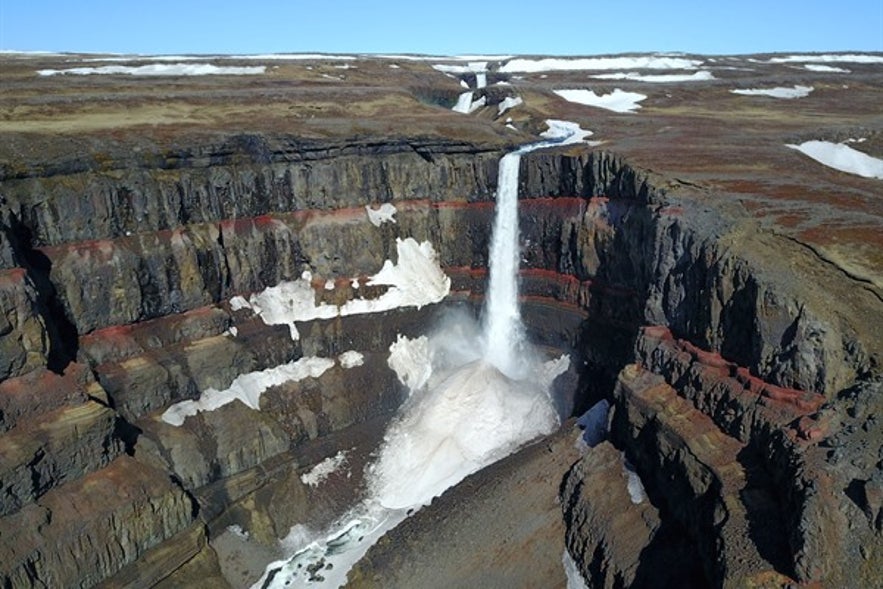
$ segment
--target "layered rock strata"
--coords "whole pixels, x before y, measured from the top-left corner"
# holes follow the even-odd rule
[[[477,305],[483,294],[498,149],[465,144],[421,142],[301,144],[290,139],[257,136],[181,150],[174,157],[56,161],[26,170],[6,170],[0,235],[0,320],[0,428],[3,438],[2,560],[8,585],[122,583],[142,573],[161,585],[169,572],[220,579],[219,565],[208,540],[237,517],[248,518],[270,546],[306,511],[307,494],[300,493],[285,507],[281,489],[299,488],[282,474],[290,464],[302,469],[322,459],[305,448],[342,430],[390,417],[405,393],[386,363],[387,350],[398,334],[421,335],[436,313],[428,307],[299,323],[300,338],[229,302],[310,272],[317,304],[378,297],[386,289],[366,283],[394,253],[398,236],[431,241],[453,285],[449,302]],[[537,344],[571,351],[580,376],[577,412],[603,396],[614,402],[612,446],[593,450],[567,478],[567,544],[586,577],[601,585],[645,579],[655,558],[700,556],[708,566],[686,568],[685,578],[715,586],[786,579],[849,586],[853,573],[872,584],[880,555],[879,429],[880,303],[873,293],[818,262],[800,246],[764,232],[726,203],[709,204],[709,194],[633,168],[617,154],[578,147],[530,153],[522,163],[523,313]],[[334,359],[349,349],[364,354],[365,365],[346,369],[340,362],[319,377],[268,389],[257,412],[238,402],[187,418],[180,428],[160,419],[169,406],[230,385],[238,376],[312,356]],[[592,489],[611,484],[622,451],[645,482],[650,504],[629,508],[621,491],[607,495],[611,508],[595,506]],[[373,227],[363,206],[385,202],[396,205],[396,222]],[[67,517],[76,510],[95,523],[74,539]],[[777,520],[784,537],[758,532],[758,521]],[[624,528],[638,536],[624,548],[612,539]],[[625,506],[623,523],[604,518],[614,505]],[[265,495],[287,516],[266,517]],[[677,537],[675,552],[640,550],[666,543]],[[124,493],[102,482],[128,475]],[[842,295],[839,306],[827,304],[831,293]],[[120,533],[132,542],[119,548]]]

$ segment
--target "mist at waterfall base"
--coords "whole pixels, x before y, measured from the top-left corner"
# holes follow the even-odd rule
[[[429,335],[410,340],[401,336],[391,347],[389,363],[409,389],[409,396],[387,431],[374,463],[367,467],[365,497],[330,529],[316,534],[297,525],[282,543],[293,557],[270,564],[254,588],[279,588],[295,586],[338,587],[346,583],[348,571],[384,533],[465,477],[510,454],[524,443],[553,431],[560,422],[550,392],[554,379],[569,368],[569,356],[546,361],[526,340],[518,300],[518,271],[520,256],[517,209],[519,161],[521,153],[549,144],[544,142],[504,156],[500,164],[495,218],[490,255],[490,277],[481,324],[465,311],[450,311]]]

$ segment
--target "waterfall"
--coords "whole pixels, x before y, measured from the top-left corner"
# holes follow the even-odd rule
[[[527,345],[519,308],[518,275],[520,256],[518,220],[518,180],[521,154],[548,146],[582,141],[589,132],[570,122],[549,121],[550,130],[542,135],[547,141],[531,144],[503,157],[500,162],[495,217],[489,261],[490,278],[480,332],[471,314],[448,315],[434,333],[411,340],[401,335],[390,348],[389,366],[412,387],[409,400],[387,430],[384,441],[367,471],[365,497],[327,530],[305,536],[297,525],[286,543],[297,548],[292,555],[270,564],[252,589],[285,589],[293,583],[314,588],[343,586],[349,570],[385,532],[468,475],[510,454],[528,441],[550,433],[560,422],[549,392],[554,380],[569,368],[569,355],[546,361]]]
[[[577,124],[565,121],[548,120],[549,130],[542,134],[545,140],[537,143],[526,145],[502,158],[499,164],[494,223],[489,256],[489,282],[485,300],[483,319],[484,359],[509,378],[518,380],[525,377],[525,371],[529,365],[524,358],[525,332],[521,318],[518,287],[518,277],[520,258],[518,215],[518,186],[521,156],[532,151],[555,145],[564,145],[583,142],[592,132],[581,129]]]
[[[505,155],[500,161],[496,199],[496,210],[489,256],[489,282],[484,314],[484,358],[511,379],[518,377],[521,371],[518,351],[523,347],[524,334],[518,298],[518,275],[520,256],[518,218],[518,185],[521,151]]]

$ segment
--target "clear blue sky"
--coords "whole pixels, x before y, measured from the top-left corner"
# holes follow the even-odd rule
[[[703,0],[622,0],[512,0],[508,3],[485,0],[393,0],[377,2],[350,0],[149,0],[0,0],[0,49],[140,53],[389,52],[435,53],[595,54],[634,51],[682,51],[702,53],[739,53],[781,51],[883,50],[883,0]]]

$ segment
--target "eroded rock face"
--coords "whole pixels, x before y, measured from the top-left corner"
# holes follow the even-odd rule
[[[315,500],[285,467],[304,458],[299,452],[361,424],[388,419],[406,394],[384,362],[397,335],[420,336],[439,310],[428,307],[304,322],[295,341],[286,325],[271,326],[230,301],[311,271],[317,302],[333,304],[384,293],[366,280],[394,255],[398,236],[431,241],[453,285],[448,304],[478,307],[483,296],[498,149],[458,143],[297,143],[287,137],[258,137],[247,145],[206,144],[164,163],[120,161],[93,169],[61,165],[3,179],[6,223],[0,229],[0,426],[3,433],[1,529],[19,531],[3,537],[5,579],[13,585],[111,583],[144,576],[162,583],[162,567],[221,574],[209,539],[236,518],[253,524],[264,545],[272,545]],[[612,442],[590,451],[571,471],[562,492],[568,548],[596,586],[649,585],[666,558],[686,563],[670,584],[819,583],[847,586],[855,570],[872,587],[879,572],[881,516],[879,449],[879,299],[859,290],[835,307],[825,298],[835,272],[820,268],[815,286],[795,277],[815,262],[799,246],[750,231],[730,208],[704,209],[700,196],[636,168],[614,153],[577,147],[530,153],[522,165],[523,315],[537,344],[571,351],[580,379],[576,411],[603,396],[615,402]],[[350,349],[364,354],[364,365],[345,369],[339,362],[318,378],[272,387],[262,395],[259,413],[237,401],[172,425],[161,420],[168,406],[232,384],[236,377],[312,356],[335,359]],[[622,485],[622,451],[644,480],[650,498],[635,506]],[[397,223],[372,226],[363,205],[394,202]],[[87,515],[89,550],[71,531],[76,510]],[[273,520],[258,504],[288,501]],[[109,483],[126,479],[117,496]],[[762,530],[772,520],[780,535]],[[188,565],[174,553],[194,556]]]

